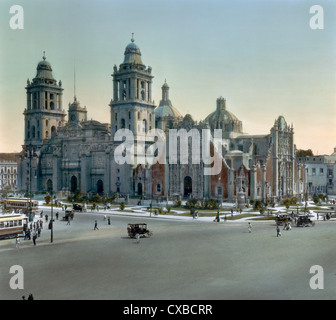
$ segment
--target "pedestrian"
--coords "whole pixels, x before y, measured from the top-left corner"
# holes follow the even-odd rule
[[[140,243],[140,235],[138,234],[136,234],[136,243]]]
[[[58,220],[59,213],[57,211],[56,214],[56,220]]]
[[[36,245],[36,240],[37,236],[36,231],[34,231],[33,236],[33,243],[35,247]]]
[[[248,230],[250,234],[252,230],[252,225],[249,221],[248,224]]]
[[[276,229],[277,233],[277,237],[280,236],[281,236],[281,234],[279,226],[278,225]]]
[[[95,220],[94,230],[99,230],[97,226],[97,220]]]
[[[20,244],[20,240],[18,234],[16,237],[16,248],[19,249]]]
[[[111,221],[109,216],[108,219],[108,225],[111,225]]]
[[[39,226],[37,230],[38,230],[38,237],[40,237],[41,233],[41,228]]]
[[[30,293],[28,297],[28,300],[34,300],[33,295]]]
[[[71,221],[70,214],[67,219],[67,225],[70,225],[70,219]]]

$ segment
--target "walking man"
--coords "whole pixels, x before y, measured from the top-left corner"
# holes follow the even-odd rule
[[[248,229],[249,233],[251,233],[252,227],[252,225],[249,221],[248,224]]]
[[[94,230],[99,230],[97,226],[97,220],[95,220]]]
[[[17,234],[16,241],[16,248],[19,249],[20,244],[20,240],[18,235]]]
[[[278,225],[276,229],[277,233],[277,237],[280,236],[281,236],[281,234],[279,226]]]
[[[33,236],[33,243],[35,247],[36,245],[36,240],[37,236],[36,231],[34,231]]]

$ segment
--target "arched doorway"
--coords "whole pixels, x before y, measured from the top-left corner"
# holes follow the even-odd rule
[[[191,193],[192,195],[192,180],[190,176],[186,176],[184,179],[184,197],[188,197]]]
[[[76,193],[77,187],[77,178],[76,176],[72,176],[71,179],[71,187],[70,191],[74,193],[75,191]]]
[[[51,179],[48,179],[47,182],[47,190],[49,193],[53,191],[53,184]]]
[[[97,192],[98,194],[102,194],[104,191],[103,181],[100,179],[97,181]]]
[[[142,183],[138,183],[138,195],[141,196],[143,192],[143,190]]]

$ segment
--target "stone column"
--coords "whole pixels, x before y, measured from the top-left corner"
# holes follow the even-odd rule
[[[151,81],[149,81],[147,82],[148,86],[148,102],[150,102],[151,104],[152,98],[151,85]]]
[[[87,173],[87,158],[85,154],[82,154],[80,160],[79,159],[80,163],[81,172],[80,179],[81,177],[80,186],[80,190],[82,193],[86,193],[88,189],[87,188],[87,181],[89,178],[89,177]]]
[[[256,198],[256,190],[257,174],[257,170],[255,165],[253,165],[251,169],[251,174],[250,191],[250,198],[251,200],[255,200]]]
[[[266,166],[264,165],[263,164],[261,168],[262,174],[262,201],[266,202],[266,184],[265,186],[266,182]]]

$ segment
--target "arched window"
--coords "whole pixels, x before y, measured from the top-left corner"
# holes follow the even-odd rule
[[[35,138],[36,131],[35,126],[32,126],[32,138]]]
[[[144,133],[147,132],[147,121],[144,119],[142,123],[142,130]]]
[[[125,119],[121,119],[121,128],[124,129],[125,127]]]

